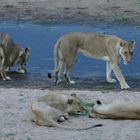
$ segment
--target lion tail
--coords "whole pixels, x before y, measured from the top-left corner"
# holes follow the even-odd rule
[[[54,67],[53,76],[55,74],[58,64],[58,58],[59,60],[58,55],[58,51],[60,43],[60,40],[58,40],[55,45],[54,50]]]
[[[60,40],[58,40],[55,45],[54,48],[54,70],[53,71],[48,73],[48,78],[51,79],[53,75],[54,76],[55,75],[58,64],[59,59],[58,61],[59,57],[58,56],[58,51],[60,43]]]

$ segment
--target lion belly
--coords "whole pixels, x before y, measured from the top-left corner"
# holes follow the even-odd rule
[[[98,114],[98,113],[103,116],[104,116],[104,118],[123,119],[140,119],[140,103],[131,102],[121,101],[117,100],[119,101],[112,102],[111,104],[105,105],[104,104],[99,106],[96,108],[95,109],[96,113]]]
[[[96,59],[104,60],[105,61],[109,61],[110,60],[108,56],[96,55],[83,49],[79,49],[77,50],[85,55],[85,56],[90,57]]]

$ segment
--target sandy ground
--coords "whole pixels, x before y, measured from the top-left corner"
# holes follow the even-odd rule
[[[37,23],[54,23],[73,22],[92,23],[96,22],[101,21],[112,23],[112,22],[124,24],[124,23],[129,24],[138,24],[139,26],[140,20],[140,0],[0,0],[0,19],[1,21],[6,20],[10,20],[20,22],[27,21],[31,21]]]
[[[140,93],[138,92],[123,91],[119,92],[109,92],[91,91],[87,91],[69,90],[71,91],[64,90],[60,91],[54,90],[55,91],[47,90],[41,90],[13,89],[6,89],[2,88],[4,89],[0,89],[0,96],[1,94],[0,101],[0,140],[58,140],[62,139],[69,140],[111,140],[139,140],[140,136],[140,120],[113,120],[105,119],[107,120],[89,118],[86,116],[76,117],[72,117],[66,122],[62,123],[62,125],[71,126],[78,128],[83,127],[90,126],[96,123],[102,123],[104,127],[90,129],[90,130],[83,131],[65,130],[61,128],[57,128],[47,127],[38,126],[29,120],[28,111],[31,103],[34,99],[47,94],[51,92],[60,93],[64,93],[68,94],[75,93],[81,98],[85,101],[100,99],[102,101],[106,103],[112,101],[116,99],[120,99],[124,98],[126,100],[131,100],[135,101],[140,99]]]
[[[87,116],[77,117],[71,117],[69,121],[62,123],[64,125],[76,127],[82,127],[89,126],[96,123],[102,123],[104,126],[100,128],[95,128],[90,130],[84,131],[70,131],[58,128],[41,127],[31,122],[28,118],[28,110],[33,99],[34,99],[50,92],[55,92],[59,94],[61,92],[69,94],[73,93],[77,93],[84,100],[93,100],[100,99],[105,102],[109,102],[118,99],[123,98],[127,100],[140,100],[140,92],[128,91],[107,91],[103,92],[101,91],[97,91],[61,90],[42,90],[36,89],[32,90],[30,89],[4,88],[0,88],[0,140],[57,140],[61,139],[70,140],[116,140],[140,140],[140,121],[136,120],[108,120],[88,118]],[[140,0],[0,0],[0,21],[29,22],[39,23],[40,24],[72,22],[75,23],[88,23],[103,22],[110,23],[129,24],[140,25]]]

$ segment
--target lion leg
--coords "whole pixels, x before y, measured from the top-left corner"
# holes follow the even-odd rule
[[[6,79],[3,73],[3,70],[1,70],[1,76],[4,81],[6,80]]]
[[[10,77],[6,75],[5,68],[1,68],[1,76],[4,81],[7,80],[11,80],[11,78]]]
[[[5,80],[11,80],[11,78],[10,77],[6,75],[6,68],[4,67],[3,73],[5,78],[7,79]]]
[[[66,120],[70,119],[69,118],[69,115],[66,111],[64,114],[65,121]]]
[[[7,76],[5,72],[6,70],[5,69],[4,62],[5,64],[5,60],[6,59],[2,58],[1,66],[0,71],[1,69],[1,76],[4,81],[6,80],[10,80],[10,77]]]
[[[128,84],[126,82],[119,67],[117,64],[111,64],[113,70],[115,75],[119,82],[121,86],[121,89],[129,89],[130,88]]]
[[[106,61],[106,78],[109,83],[115,83],[116,81],[116,80],[111,78],[112,69],[111,66],[110,61]]]
[[[67,84],[75,84],[75,81],[71,81],[69,75],[71,69],[73,65],[74,64],[66,64],[64,73],[64,77]]]
[[[7,67],[5,70],[6,72],[10,72],[11,71],[10,67]]]
[[[0,73],[3,80],[6,80],[4,73],[4,62],[5,64],[4,52],[2,48],[0,48],[0,54],[1,60]]]
[[[0,69],[0,73],[3,80],[5,81],[6,80],[3,73],[3,66],[1,65]]]
[[[11,78],[6,75],[5,70],[6,72],[5,63],[5,59],[4,52],[3,48],[0,48],[0,51],[1,63],[0,71],[2,79],[5,81],[6,80],[10,80]]]
[[[7,80],[11,80],[11,79],[8,75],[7,77],[5,70],[6,72],[6,69],[4,65],[3,67],[3,63],[2,61],[1,72],[1,76],[4,81]]]
[[[56,74],[56,78],[55,83],[60,83],[61,81],[60,76],[61,70],[63,66],[63,62],[61,61],[59,61],[58,64],[55,74]]]

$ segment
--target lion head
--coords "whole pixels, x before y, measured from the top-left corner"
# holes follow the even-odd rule
[[[120,42],[120,54],[123,59],[124,63],[125,64],[129,64],[131,62],[133,54],[135,43],[135,41],[127,42],[124,41]]]
[[[70,113],[79,113],[79,114],[83,112],[84,110],[84,108],[81,102],[76,96],[76,94],[71,94],[71,95],[68,100],[67,103],[67,112]]]
[[[17,71],[20,73],[25,73],[25,67],[23,66],[26,66],[28,58],[30,52],[30,48],[22,48],[19,53],[17,64],[20,66],[17,68]]]
[[[20,67],[22,67],[27,64],[28,57],[30,52],[30,48],[22,48],[22,50],[20,50],[19,55],[19,59],[18,64],[22,66]]]

